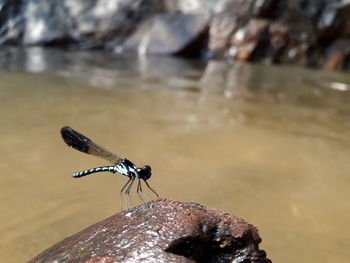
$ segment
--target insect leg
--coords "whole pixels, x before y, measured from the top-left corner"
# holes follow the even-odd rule
[[[127,197],[127,208],[131,207],[132,205],[131,199],[130,196],[130,191],[135,179],[134,177],[131,177],[131,181],[127,188],[126,188],[125,192],[124,192]]]
[[[149,189],[156,195],[158,199],[161,199],[161,197],[157,194],[155,190],[151,188],[149,184],[148,184],[146,180],[143,179]]]
[[[123,193],[124,189],[128,186],[132,179],[132,178],[131,176],[125,185],[124,185],[120,192],[120,203],[121,211],[123,211]]]

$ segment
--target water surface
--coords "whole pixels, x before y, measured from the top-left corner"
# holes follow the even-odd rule
[[[236,64],[212,63],[206,67],[203,63],[158,57],[140,58],[92,52],[68,52],[33,48],[28,50],[7,49],[0,52],[0,98],[0,147],[1,151],[0,220],[0,256],[4,262],[24,262],[56,242],[119,211],[119,191],[128,179],[120,175],[98,174],[78,179],[71,178],[70,173],[107,164],[102,160],[84,154],[67,147],[60,138],[59,129],[65,125],[71,126],[112,151],[141,165],[150,164],[154,173],[149,182],[163,197],[184,201],[195,201],[242,217],[257,226],[263,239],[261,246],[274,262],[348,262],[350,238],[348,223],[350,219],[349,170],[350,142],[349,93],[350,77],[344,73],[331,73],[297,68]]]

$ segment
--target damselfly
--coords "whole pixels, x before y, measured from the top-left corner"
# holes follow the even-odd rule
[[[94,168],[71,174],[75,178],[82,177],[93,173],[102,172],[107,172],[118,173],[130,178],[120,191],[121,199],[120,198],[121,209],[123,209],[122,203],[123,201],[123,192],[127,198],[127,207],[131,200],[129,194],[132,186],[135,180],[138,179],[137,188],[137,193],[140,198],[144,202],[143,196],[144,197],[151,200],[142,189],[142,181],[145,182],[146,186],[155,194],[157,198],[161,198],[154,189],[151,188],[147,181],[151,176],[151,168],[148,164],[141,168],[136,167],[132,162],[125,158],[122,158],[101,147],[85,136],[70,127],[66,126],[61,129],[61,134],[63,139],[67,145],[79,151],[102,158],[114,164],[113,165]]]

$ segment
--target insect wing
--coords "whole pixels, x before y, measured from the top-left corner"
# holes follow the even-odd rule
[[[79,151],[102,158],[114,164],[121,163],[119,162],[123,159],[118,156],[105,149],[101,146],[98,145],[88,138],[80,133],[71,128],[71,127],[66,126],[61,129],[61,134],[63,139],[67,145]]]

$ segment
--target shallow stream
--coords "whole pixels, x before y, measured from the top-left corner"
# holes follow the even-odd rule
[[[53,244],[119,211],[119,191],[128,178],[114,174],[97,174],[74,180],[70,173],[108,164],[104,161],[84,154],[67,147],[60,138],[59,129],[65,125],[71,126],[111,151],[140,165],[148,164],[152,166],[153,175],[149,182],[162,197],[184,201],[193,201],[234,214],[256,225],[263,240],[261,246],[273,262],[293,263],[298,262],[327,262],[346,263],[350,257],[350,175],[350,75],[282,66],[269,66],[212,62],[209,66],[199,62],[159,57],[141,58],[94,52],[72,52],[34,48],[23,50],[8,48],[0,51],[0,159],[0,258],[7,263],[24,262]],[[137,198],[133,196],[134,205],[138,204]]]

